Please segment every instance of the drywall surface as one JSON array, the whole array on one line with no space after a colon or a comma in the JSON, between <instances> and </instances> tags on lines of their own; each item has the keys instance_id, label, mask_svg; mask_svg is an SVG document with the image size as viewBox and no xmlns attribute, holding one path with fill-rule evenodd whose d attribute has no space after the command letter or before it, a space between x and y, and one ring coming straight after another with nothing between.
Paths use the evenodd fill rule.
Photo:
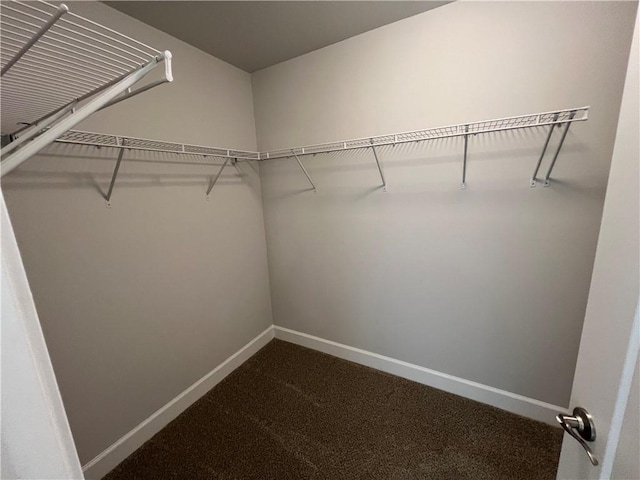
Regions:
<instances>
[{"instance_id":1,"label":"drywall surface","mask_svg":"<svg viewBox=\"0 0 640 480\"><path fill-rule=\"evenodd\" d=\"M112 208L106 208L103 196L108 188L117 153L109 148L54 145L3 179L3 189L81 462L85 464L272 324L258 166L245 163L226 168L207 202L205 192L221 161L152 153L126 152L113 194ZM97 114L77 128L172 141L246 149L256 149L250 75L97 2L75 2L71 9L159 48L173 51L175 83L159 87Z\"/></svg>"},{"instance_id":2,"label":"drywall surface","mask_svg":"<svg viewBox=\"0 0 640 480\"><path fill-rule=\"evenodd\" d=\"M590 121L574 125L569 131L549 188L528 186L547 134L547 128L470 137L466 190L460 190L463 140L458 138L378 149L389 190L384 192L371 150L366 150L301 157L319 189L314 194L294 159L274 160L261 164L261 172L274 320L277 325L374 352L561 406L567 406L582 328L636 7L632 2L456 2L258 72L252 76L259 149L266 150L589 105ZM541 171L545 174L562 132L554 132Z\"/></svg>"},{"instance_id":3,"label":"drywall surface","mask_svg":"<svg viewBox=\"0 0 640 480\"><path fill-rule=\"evenodd\" d=\"M625 480L640 478L640 460L638 455L640 451L640 387L639 378L640 372L639 363L636 362L635 370L631 386L631 390L627 405L623 426L613 467L612 479Z\"/></svg>"},{"instance_id":4,"label":"drywall surface","mask_svg":"<svg viewBox=\"0 0 640 480\"><path fill-rule=\"evenodd\" d=\"M0 273L1 291L0 356L2 368L0 379L0 400L2 423L0 434L0 478L7 479L82 479L82 471L38 318L12 227L7 213L3 196L0 191L1 269Z\"/></svg>"}]
</instances>

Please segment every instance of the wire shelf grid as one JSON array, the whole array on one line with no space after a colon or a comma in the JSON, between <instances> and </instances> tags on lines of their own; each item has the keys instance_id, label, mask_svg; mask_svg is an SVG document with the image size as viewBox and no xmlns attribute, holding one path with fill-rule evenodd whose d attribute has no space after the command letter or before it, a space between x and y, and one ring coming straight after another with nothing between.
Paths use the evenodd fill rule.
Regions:
<instances>
[{"instance_id":1,"label":"wire shelf grid","mask_svg":"<svg viewBox=\"0 0 640 480\"><path fill-rule=\"evenodd\" d=\"M541 127L547 125L559 125L588 120L588 107L548 112L434 128L322 144L263 152L257 152L177 143L123 136L71 130L60 136L56 141L62 143L112 147L182 154L199 155L242 160L263 160L355 149L359 149L452 137L486 133L523 128Z\"/></svg>"},{"instance_id":2,"label":"wire shelf grid","mask_svg":"<svg viewBox=\"0 0 640 480\"><path fill-rule=\"evenodd\" d=\"M461 189L466 189L467 142L469 135L517 129L550 126L542 152L529 183L531 187L535 187L539 181L537 176L551 136L555 127L564 126L560 141L544 179L544 186L550 186L550 176L569 129L572 122L587 120L589 107L580 108L541 113L419 130L302 147L265 152L255 152L185 144L83 131L72 130L66 131L55 142L100 147L104 146L120 149L108 193L105 197L108 207L112 206L110 201L121 161L125 150L140 150L185 155L200 155L205 157L217 157L225 160L207 189L207 198L225 168L230 160L241 161L263 160L288 157L294 157L315 193L316 185L299 157L303 155L354 149L366 149L371 148L379 171L383 190L386 191L387 183L375 147L459 136L464 137L464 147Z\"/></svg>"},{"instance_id":3,"label":"wire shelf grid","mask_svg":"<svg viewBox=\"0 0 640 480\"><path fill-rule=\"evenodd\" d=\"M461 124L370 137L364 138L270 151L260 153L260 159L265 160L311 154L326 153L336 151L356 149L423 141L468 135L474 135L515 129L540 127L548 125L558 125L587 120L589 107L578 108L539 113Z\"/></svg>"},{"instance_id":4,"label":"wire shelf grid","mask_svg":"<svg viewBox=\"0 0 640 480\"><path fill-rule=\"evenodd\" d=\"M102 85L109 84L157 59L161 52L147 45L69 11L64 5L57 6L43 0L31 1L8 0L0 2L0 66L2 70L2 82L0 88L2 116L1 128L3 133L13 133L45 116L50 112L90 93Z\"/></svg>"},{"instance_id":5,"label":"wire shelf grid","mask_svg":"<svg viewBox=\"0 0 640 480\"><path fill-rule=\"evenodd\" d=\"M110 147L133 150L149 151L171 153L183 155L198 155L206 157L213 157L242 160L259 160L259 153L251 151L225 149L221 148L177 143L124 136L72 130L66 132L55 141L61 143L93 146L98 147Z\"/></svg>"}]
</instances>

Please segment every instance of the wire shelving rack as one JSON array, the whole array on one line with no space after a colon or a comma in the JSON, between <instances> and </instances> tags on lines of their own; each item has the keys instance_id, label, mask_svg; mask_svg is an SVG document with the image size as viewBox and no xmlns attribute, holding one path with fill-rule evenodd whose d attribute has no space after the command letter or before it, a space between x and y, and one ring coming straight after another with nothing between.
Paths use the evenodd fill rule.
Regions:
<instances>
[{"instance_id":1,"label":"wire shelving rack","mask_svg":"<svg viewBox=\"0 0 640 480\"><path fill-rule=\"evenodd\" d=\"M260 160L269 160L290 157L295 158L314 190L316 186L299 157L305 155L371 148L381 179L381 186L386 190L387 183L381 165L376 147L426 141L454 137L464 137L464 143L462 177L461 188L466 189L466 173L468 142L468 136L521 129L548 127L549 129L541 154L529 183L531 187L535 187L537 183L537 176L554 129L563 127L562 135L548 170L543 181L544 186L550 186L550 178L557 159L571 124L588 120L589 106L545 112L467 123L355 139L268 151L260 153Z\"/></svg>"},{"instance_id":2,"label":"wire shelving rack","mask_svg":"<svg viewBox=\"0 0 640 480\"><path fill-rule=\"evenodd\" d=\"M0 86L2 117L1 127L3 136L1 175L7 174L21 163L96 111L114 104L172 80L171 53L167 51L162 52L143 43L74 13L64 3L57 6L43 0L31 1L6 0L0 3L0 68L1 82ZM135 85L162 63L164 67L162 78L132 90Z\"/></svg>"}]
</instances>

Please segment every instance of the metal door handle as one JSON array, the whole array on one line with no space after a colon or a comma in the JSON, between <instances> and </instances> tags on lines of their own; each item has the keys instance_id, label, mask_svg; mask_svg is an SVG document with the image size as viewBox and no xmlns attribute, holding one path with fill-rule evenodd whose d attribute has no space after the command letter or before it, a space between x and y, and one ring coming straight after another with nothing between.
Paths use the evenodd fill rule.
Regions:
<instances>
[{"instance_id":1,"label":"metal door handle","mask_svg":"<svg viewBox=\"0 0 640 480\"><path fill-rule=\"evenodd\" d=\"M597 466L599 463L592 451L585 441L593 442L596 438L596 434L595 425L592 417L584 408L576 407L573 411L573 416L562 414L557 414L556 419L563 429L579 442L586 452L593 466Z\"/></svg>"}]
</instances>

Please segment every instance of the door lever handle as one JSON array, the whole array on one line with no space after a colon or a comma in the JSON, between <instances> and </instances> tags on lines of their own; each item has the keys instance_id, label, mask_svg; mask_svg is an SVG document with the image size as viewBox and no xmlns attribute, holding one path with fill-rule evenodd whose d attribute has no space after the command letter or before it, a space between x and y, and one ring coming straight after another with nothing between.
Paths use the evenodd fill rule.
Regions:
<instances>
[{"instance_id":1,"label":"door lever handle","mask_svg":"<svg viewBox=\"0 0 640 480\"><path fill-rule=\"evenodd\" d=\"M573 411L573 416L562 414L557 414L556 419L563 429L579 442L586 452L593 466L597 466L599 463L592 451L585 441L593 442L596 438L596 434L595 425L592 417L584 408L576 407Z\"/></svg>"}]
</instances>

